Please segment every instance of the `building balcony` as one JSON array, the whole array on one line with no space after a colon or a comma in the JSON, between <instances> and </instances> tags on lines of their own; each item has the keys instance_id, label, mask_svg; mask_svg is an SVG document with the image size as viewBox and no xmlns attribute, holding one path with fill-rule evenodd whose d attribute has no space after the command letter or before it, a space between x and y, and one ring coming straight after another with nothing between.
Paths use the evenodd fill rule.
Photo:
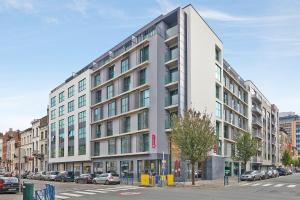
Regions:
<instances>
[{"instance_id":1,"label":"building balcony","mask_svg":"<svg viewBox=\"0 0 300 200\"><path fill-rule=\"evenodd\" d=\"M255 163L262 163L263 161L263 159L261 157L257 156L258 157L253 157L252 162Z\"/></svg>"},{"instance_id":2,"label":"building balcony","mask_svg":"<svg viewBox=\"0 0 300 200\"><path fill-rule=\"evenodd\" d=\"M165 65L168 67L175 66L178 62L178 58L179 52L177 47L176 49L172 50L168 50L165 55Z\"/></svg>"},{"instance_id":3,"label":"building balcony","mask_svg":"<svg viewBox=\"0 0 300 200\"><path fill-rule=\"evenodd\" d=\"M165 109L170 110L177 109L178 105L178 95L171 95L173 96L169 96L165 98Z\"/></svg>"},{"instance_id":4,"label":"building balcony","mask_svg":"<svg viewBox=\"0 0 300 200\"><path fill-rule=\"evenodd\" d=\"M259 127L262 127L262 124L261 120L260 120L253 118L252 121L252 125Z\"/></svg>"},{"instance_id":5,"label":"building balcony","mask_svg":"<svg viewBox=\"0 0 300 200\"><path fill-rule=\"evenodd\" d=\"M179 77L178 71L177 71L170 73L170 72L166 74L165 81L165 87L170 88L168 89L173 88L175 88L176 87L178 83Z\"/></svg>"},{"instance_id":6,"label":"building balcony","mask_svg":"<svg viewBox=\"0 0 300 200\"><path fill-rule=\"evenodd\" d=\"M168 118L165 120L165 130L168 132L172 131L171 130L171 120L172 119Z\"/></svg>"},{"instance_id":7,"label":"building balcony","mask_svg":"<svg viewBox=\"0 0 300 200\"><path fill-rule=\"evenodd\" d=\"M256 114L261 115L262 113L261 107L260 109L258 106L253 106L252 108L252 112L254 112Z\"/></svg>"},{"instance_id":8,"label":"building balcony","mask_svg":"<svg viewBox=\"0 0 300 200\"><path fill-rule=\"evenodd\" d=\"M166 30L165 37L165 43L168 47L169 46L176 44L178 41L178 25L174 26Z\"/></svg>"},{"instance_id":9,"label":"building balcony","mask_svg":"<svg viewBox=\"0 0 300 200\"><path fill-rule=\"evenodd\" d=\"M37 150L33 150L32 154L33 156L37 156L39 153L39 151Z\"/></svg>"},{"instance_id":10,"label":"building balcony","mask_svg":"<svg viewBox=\"0 0 300 200\"><path fill-rule=\"evenodd\" d=\"M253 100L260 104L262 103L262 97L256 93L251 95Z\"/></svg>"},{"instance_id":11,"label":"building balcony","mask_svg":"<svg viewBox=\"0 0 300 200\"><path fill-rule=\"evenodd\" d=\"M257 138L262 139L262 132L260 131L256 131L254 132L253 133L253 137Z\"/></svg>"}]
</instances>

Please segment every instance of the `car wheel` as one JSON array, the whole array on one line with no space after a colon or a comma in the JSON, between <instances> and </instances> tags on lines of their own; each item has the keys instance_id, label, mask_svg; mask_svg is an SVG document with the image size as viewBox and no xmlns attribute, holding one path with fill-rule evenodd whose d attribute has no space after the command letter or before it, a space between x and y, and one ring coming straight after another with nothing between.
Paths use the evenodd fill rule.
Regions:
<instances>
[{"instance_id":1,"label":"car wheel","mask_svg":"<svg viewBox=\"0 0 300 200\"><path fill-rule=\"evenodd\" d=\"M91 181L93 182L91 183L96 184L96 181L94 180Z\"/></svg>"}]
</instances>

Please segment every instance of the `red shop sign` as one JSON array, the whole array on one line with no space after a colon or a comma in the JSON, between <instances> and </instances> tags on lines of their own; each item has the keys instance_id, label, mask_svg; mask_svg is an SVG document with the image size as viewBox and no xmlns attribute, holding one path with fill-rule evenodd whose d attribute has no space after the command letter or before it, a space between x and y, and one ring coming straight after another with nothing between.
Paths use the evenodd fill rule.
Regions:
<instances>
[{"instance_id":1,"label":"red shop sign","mask_svg":"<svg viewBox=\"0 0 300 200\"><path fill-rule=\"evenodd\" d=\"M152 147L153 149L156 148L156 134L154 133L152 133L151 139L152 143Z\"/></svg>"}]
</instances>

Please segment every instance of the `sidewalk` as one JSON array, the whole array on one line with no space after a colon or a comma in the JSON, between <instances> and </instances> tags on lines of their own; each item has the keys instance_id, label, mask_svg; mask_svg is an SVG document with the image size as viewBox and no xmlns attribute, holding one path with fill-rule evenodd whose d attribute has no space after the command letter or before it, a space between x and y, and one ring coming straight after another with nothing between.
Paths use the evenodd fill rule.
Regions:
<instances>
[{"instance_id":1,"label":"sidewalk","mask_svg":"<svg viewBox=\"0 0 300 200\"><path fill-rule=\"evenodd\" d=\"M175 182L175 186L180 187L194 187L211 188L215 188L224 187L224 179L222 178L223 179L211 180L199 180L195 181L195 185L193 186L191 182L192 181L186 182ZM236 177L229 177L229 184L226 186L231 186L238 185L238 178Z\"/></svg>"}]
</instances>

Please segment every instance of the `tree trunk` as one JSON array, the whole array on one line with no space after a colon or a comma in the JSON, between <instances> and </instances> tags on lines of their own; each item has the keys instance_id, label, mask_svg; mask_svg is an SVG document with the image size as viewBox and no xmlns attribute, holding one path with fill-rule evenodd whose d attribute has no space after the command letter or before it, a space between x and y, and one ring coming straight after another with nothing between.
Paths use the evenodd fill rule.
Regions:
<instances>
[{"instance_id":1,"label":"tree trunk","mask_svg":"<svg viewBox=\"0 0 300 200\"><path fill-rule=\"evenodd\" d=\"M192 185L195 185L195 162L191 162L192 168Z\"/></svg>"}]
</instances>

